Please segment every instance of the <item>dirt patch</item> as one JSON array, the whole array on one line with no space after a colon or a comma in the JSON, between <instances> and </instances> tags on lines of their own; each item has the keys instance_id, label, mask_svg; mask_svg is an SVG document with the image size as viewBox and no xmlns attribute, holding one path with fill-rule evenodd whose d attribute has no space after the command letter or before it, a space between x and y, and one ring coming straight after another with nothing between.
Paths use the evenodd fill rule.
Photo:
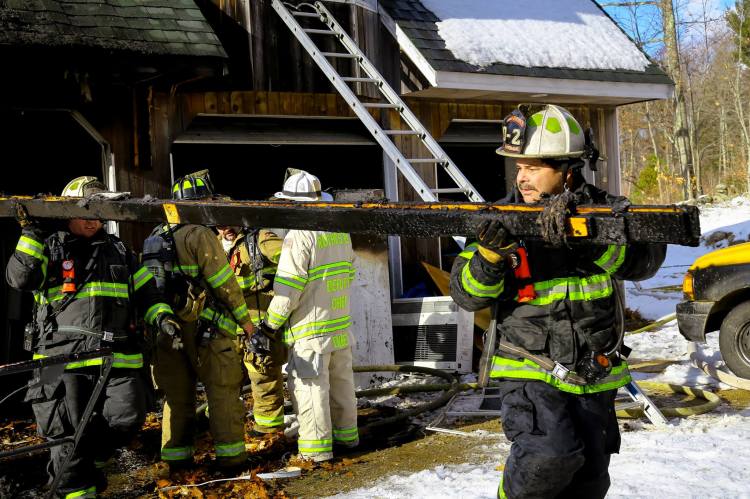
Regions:
<instances>
[{"instance_id":1,"label":"dirt patch","mask_svg":"<svg viewBox=\"0 0 750 499\"><path fill-rule=\"evenodd\" d=\"M634 331L646 326L652 322L641 315L640 311L627 308L625 308L625 331Z\"/></svg>"},{"instance_id":2,"label":"dirt patch","mask_svg":"<svg viewBox=\"0 0 750 499\"><path fill-rule=\"evenodd\" d=\"M466 437L439 433L427 432L420 439L397 446L359 455L353 453L341 462L345 465L318 468L307 472L300 478L285 484L282 489L289 495L295 497L322 497L345 492L358 488L372 485L385 478L394 474L395 469L400 474L409 474L443 465L460 464L495 457L500 466L507 456L507 445L504 452L499 444L506 441L501 435L501 427L498 419L454 424L450 427L469 432L483 430L482 437Z\"/></svg>"}]
</instances>

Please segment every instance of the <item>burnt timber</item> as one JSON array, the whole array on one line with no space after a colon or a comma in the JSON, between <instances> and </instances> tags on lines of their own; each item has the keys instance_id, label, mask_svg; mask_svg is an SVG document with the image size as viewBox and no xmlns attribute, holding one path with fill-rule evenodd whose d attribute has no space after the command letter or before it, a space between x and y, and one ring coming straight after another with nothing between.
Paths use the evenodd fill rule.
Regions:
<instances>
[{"instance_id":1,"label":"burnt timber","mask_svg":"<svg viewBox=\"0 0 750 499\"><path fill-rule=\"evenodd\" d=\"M21 204L32 218L65 219L77 218L107 220L124 222L181 223L287 228L355 233L386 234L419 237L458 235L473 235L482 221L499 217L516 238L542 238L541 228L536 222L543 210L542 206L477 203L411 203L373 202L351 203L329 202L247 201L179 201L137 198L118 200L53 197L2 197L0 201L0 218L15 217L17 204ZM637 242L665 243L697 246L700 238L699 213L695 206L632 206L626 213L614 213L609 206L579 206L570 218L577 219L576 227L585 227L569 240L600 244L621 244Z\"/></svg>"}]
</instances>

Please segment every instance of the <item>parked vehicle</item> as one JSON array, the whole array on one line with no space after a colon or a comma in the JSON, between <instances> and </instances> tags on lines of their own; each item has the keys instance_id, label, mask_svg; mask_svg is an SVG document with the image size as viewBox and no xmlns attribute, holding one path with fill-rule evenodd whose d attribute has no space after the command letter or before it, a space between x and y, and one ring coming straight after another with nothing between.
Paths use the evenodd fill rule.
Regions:
<instances>
[{"instance_id":1,"label":"parked vehicle","mask_svg":"<svg viewBox=\"0 0 750 499\"><path fill-rule=\"evenodd\" d=\"M688 271L683 282L683 291L686 301L678 304L676 311L678 325L680 332L686 339L696 342L705 342L707 333L719 330L720 351L727 366L737 376L750 379L750 243L743 243L714 251L697 258Z\"/></svg>"}]
</instances>

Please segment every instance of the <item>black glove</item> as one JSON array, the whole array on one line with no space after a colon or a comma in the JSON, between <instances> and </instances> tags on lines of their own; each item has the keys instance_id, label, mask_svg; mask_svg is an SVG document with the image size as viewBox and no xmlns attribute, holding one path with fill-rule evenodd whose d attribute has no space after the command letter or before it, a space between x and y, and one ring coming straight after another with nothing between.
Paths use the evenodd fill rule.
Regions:
<instances>
[{"instance_id":1,"label":"black glove","mask_svg":"<svg viewBox=\"0 0 750 499\"><path fill-rule=\"evenodd\" d=\"M510 233L499 219L495 219L491 220L486 220L481 223L477 231L477 239L480 245L488 249L496 252L508 244L508 240Z\"/></svg>"},{"instance_id":2,"label":"black glove","mask_svg":"<svg viewBox=\"0 0 750 499\"><path fill-rule=\"evenodd\" d=\"M164 348L175 350L180 350L184 347L181 337L181 328L177 320L172 314L165 313L160 316L158 323L157 343Z\"/></svg>"},{"instance_id":3,"label":"black glove","mask_svg":"<svg viewBox=\"0 0 750 499\"><path fill-rule=\"evenodd\" d=\"M27 209L19 202L14 203L15 213L15 218L19 225L23 229L32 228L36 226L36 222L28 213Z\"/></svg>"},{"instance_id":4,"label":"black glove","mask_svg":"<svg viewBox=\"0 0 750 499\"><path fill-rule=\"evenodd\" d=\"M577 374L584 378L589 383L594 383L606 377L611 372L612 366L611 360L605 355L599 352L589 352L577 363L576 370Z\"/></svg>"},{"instance_id":5,"label":"black glove","mask_svg":"<svg viewBox=\"0 0 750 499\"><path fill-rule=\"evenodd\" d=\"M632 204L627 198L621 196L617 196L611 205L613 213L618 214L622 214L626 213Z\"/></svg>"},{"instance_id":6,"label":"black glove","mask_svg":"<svg viewBox=\"0 0 750 499\"><path fill-rule=\"evenodd\" d=\"M270 355L272 344L275 340L275 333L265 322L261 321L253 334L246 338L245 345L248 352L260 355Z\"/></svg>"}]
</instances>

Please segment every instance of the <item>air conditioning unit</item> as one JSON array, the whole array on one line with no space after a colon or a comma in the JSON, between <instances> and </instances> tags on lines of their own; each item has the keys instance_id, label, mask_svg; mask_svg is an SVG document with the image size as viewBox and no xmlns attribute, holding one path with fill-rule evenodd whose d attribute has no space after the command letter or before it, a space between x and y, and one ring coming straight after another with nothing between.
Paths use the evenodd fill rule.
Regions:
<instances>
[{"instance_id":1,"label":"air conditioning unit","mask_svg":"<svg viewBox=\"0 0 750 499\"><path fill-rule=\"evenodd\" d=\"M398 298L392 301L392 318L394 341L394 356L397 364L411 365L463 372L472 372L473 327L473 313L463 310L449 297Z\"/></svg>"}]
</instances>

